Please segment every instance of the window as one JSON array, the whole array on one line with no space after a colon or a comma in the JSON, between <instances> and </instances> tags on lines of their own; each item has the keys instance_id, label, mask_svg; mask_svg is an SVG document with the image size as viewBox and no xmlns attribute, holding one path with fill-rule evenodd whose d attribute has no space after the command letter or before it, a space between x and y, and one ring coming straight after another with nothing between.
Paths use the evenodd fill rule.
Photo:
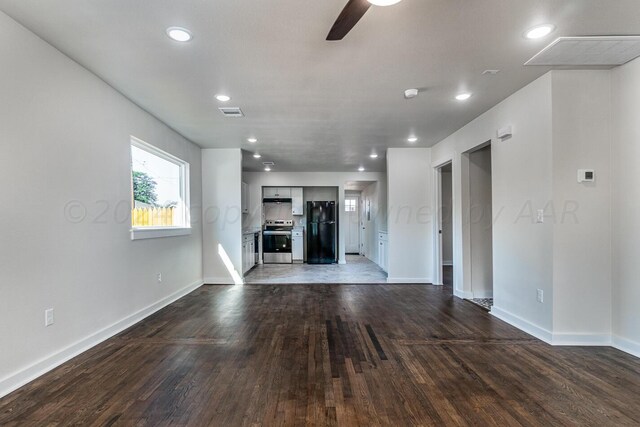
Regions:
<instances>
[{"instance_id":1,"label":"window","mask_svg":"<svg viewBox=\"0 0 640 427\"><path fill-rule=\"evenodd\" d=\"M357 200L355 199L345 199L345 211L348 212L355 212L356 210L356 204Z\"/></svg>"},{"instance_id":2,"label":"window","mask_svg":"<svg viewBox=\"0 0 640 427\"><path fill-rule=\"evenodd\" d=\"M132 136L131 143L132 213L132 240L148 238L164 237L190 234L189 199L189 164L182 160L144 142Z\"/></svg>"}]
</instances>

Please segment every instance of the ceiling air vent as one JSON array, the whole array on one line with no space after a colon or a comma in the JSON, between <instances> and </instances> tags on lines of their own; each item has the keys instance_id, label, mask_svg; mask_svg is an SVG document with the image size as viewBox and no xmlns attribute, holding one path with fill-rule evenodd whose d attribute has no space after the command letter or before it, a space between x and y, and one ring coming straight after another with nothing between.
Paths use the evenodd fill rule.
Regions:
<instances>
[{"instance_id":1,"label":"ceiling air vent","mask_svg":"<svg viewBox=\"0 0 640 427\"><path fill-rule=\"evenodd\" d=\"M273 162L263 162L261 163L265 166L273 166L276 164Z\"/></svg>"},{"instance_id":2,"label":"ceiling air vent","mask_svg":"<svg viewBox=\"0 0 640 427\"><path fill-rule=\"evenodd\" d=\"M640 36L586 36L584 37L560 37L529 60L524 65L547 66L601 67L605 66L612 67L624 64L640 56Z\"/></svg>"},{"instance_id":3,"label":"ceiling air vent","mask_svg":"<svg viewBox=\"0 0 640 427\"><path fill-rule=\"evenodd\" d=\"M236 107L222 107L218 109L223 113L224 116L229 117L237 118L245 116L243 114L243 113L240 108Z\"/></svg>"}]
</instances>

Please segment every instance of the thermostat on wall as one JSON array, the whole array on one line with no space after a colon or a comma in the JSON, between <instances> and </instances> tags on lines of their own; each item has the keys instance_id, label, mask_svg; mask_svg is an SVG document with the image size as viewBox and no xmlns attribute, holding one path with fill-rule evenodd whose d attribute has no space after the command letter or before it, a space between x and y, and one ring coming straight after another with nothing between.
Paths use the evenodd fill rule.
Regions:
<instances>
[{"instance_id":1,"label":"thermostat on wall","mask_svg":"<svg viewBox=\"0 0 640 427\"><path fill-rule=\"evenodd\" d=\"M577 178L579 183L586 182L594 182L595 180L595 171L591 169L579 169L578 172L578 178Z\"/></svg>"}]
</instances>

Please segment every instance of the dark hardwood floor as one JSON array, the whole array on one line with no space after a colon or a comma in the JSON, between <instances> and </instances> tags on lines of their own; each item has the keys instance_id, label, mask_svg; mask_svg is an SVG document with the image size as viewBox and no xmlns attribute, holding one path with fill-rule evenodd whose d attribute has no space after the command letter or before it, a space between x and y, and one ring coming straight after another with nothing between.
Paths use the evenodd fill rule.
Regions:
<instances>
[{"instance_id":1,"label":"dark hardwood floor","mask_svg":"<svg viewBox=\"0 0 640 427\"><path fill-rule=\"evenodd\" d=\"M494 318L466 302L451 296L450 287L407 285L260 285L252 286L205 286L133 327L0 400L0 425L48 426L53 425L193 426L356 425L368 426L453 425L505 425L548 426L571 425L616 426L640 424L640 360L611 348L551 347Z\"/></svg>"}]
</instances>

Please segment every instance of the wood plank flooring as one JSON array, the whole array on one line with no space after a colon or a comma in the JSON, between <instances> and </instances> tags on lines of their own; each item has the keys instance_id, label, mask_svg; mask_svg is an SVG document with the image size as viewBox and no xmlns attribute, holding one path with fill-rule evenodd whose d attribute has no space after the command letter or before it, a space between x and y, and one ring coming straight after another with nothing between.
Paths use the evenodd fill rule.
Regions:
<instances>
[{"instance_id":1,"label":"wood plank flooring","mask_svg":"<svg viewBox=\"0 0 640 427\"><path fill-rule=\"evenodd\" d=\"M0 400L0 425L52 426L56 425L135 426L414 426L444 425L605 426L640 425L640 360L611 348L551 347L503 323L472 304L453 297L449 287L410 285L252 285L244 286L204 286L142 322Z\"/></svg>"}]
</instances>

